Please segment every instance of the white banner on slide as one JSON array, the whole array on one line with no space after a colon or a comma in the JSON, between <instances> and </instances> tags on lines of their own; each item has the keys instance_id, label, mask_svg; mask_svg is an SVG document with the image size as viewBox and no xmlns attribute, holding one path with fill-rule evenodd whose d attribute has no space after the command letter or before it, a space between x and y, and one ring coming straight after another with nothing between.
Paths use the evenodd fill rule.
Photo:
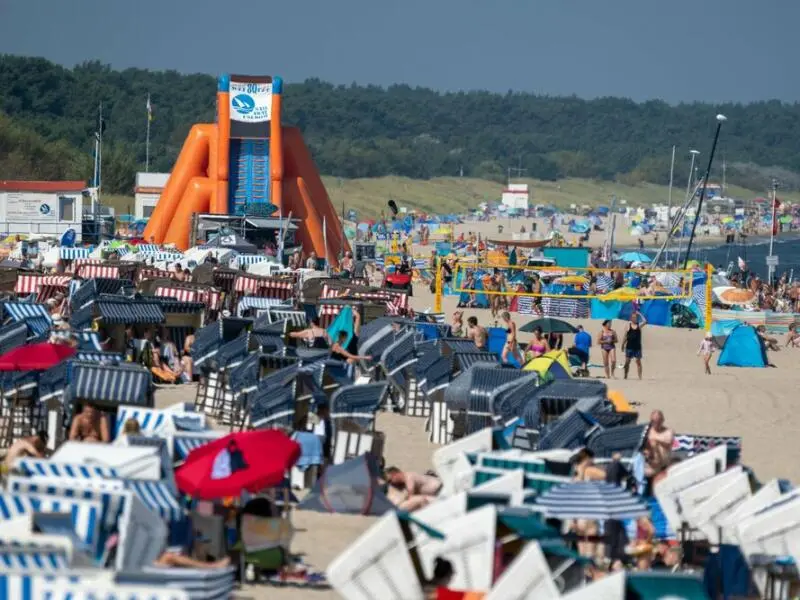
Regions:
<instances>
[{"instance_id":1,"label":"white banner on slide","mask_svg":"<svg viewBox=\"0 0 800 600\"><path fill-rule=\"evenodd\" d=\"M258 123L270 121L272 106L272 83L230 82L230 112L231 120L246 123Z\"/></svg>"}]
</instances>

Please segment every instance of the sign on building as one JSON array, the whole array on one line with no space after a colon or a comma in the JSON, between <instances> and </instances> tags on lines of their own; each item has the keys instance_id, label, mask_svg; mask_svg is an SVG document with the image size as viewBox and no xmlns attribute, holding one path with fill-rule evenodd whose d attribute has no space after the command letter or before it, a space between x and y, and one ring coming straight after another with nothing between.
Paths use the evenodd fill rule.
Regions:
<instances>
[{"instance_id":1,"label":"sign on building","mask_svg":"<svg viewBox=\"0 0 800 600\"><path fill-rule=\"evenodd\" d=\"M9 221L24 222L50 222L58 220L58 214L57 197L52 194L10 193L7 195L6 218Z\"/></svg>"}]
</instances>

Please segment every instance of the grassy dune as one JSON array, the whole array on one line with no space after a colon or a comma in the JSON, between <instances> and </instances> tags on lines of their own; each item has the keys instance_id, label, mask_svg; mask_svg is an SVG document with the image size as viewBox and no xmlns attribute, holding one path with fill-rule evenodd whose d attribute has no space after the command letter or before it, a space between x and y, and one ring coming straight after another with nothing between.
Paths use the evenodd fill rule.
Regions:
<instances>
[{"instance_id":1,"label":"grassy dune","mask_svg":"<svg viewBox=\"0 0 800 600\"><path fill-rule=\"evenodd\" d=\"M485 201L499 200L503 186L494 182L470 178L437 178L426 181L391 176L371 179L342 179L324 176L324 183L338 213L343 207L356 210L360 218L377 218L391 198L399 205L439 214L463 212ZM631 186L618 183L581 179L571 179L549 182L532 180L519 180L528 183L533 204L552 204L565 209L571 204L610 205L612 195L632 206L648 205L667 202L668 187L650 184ZM133 213L133 198L128 196L103 196L102 202L116 209L117 214ZM728 194L734 197L748 199L766 195L766 191L755 191L729 186ZM681 185L673 188L673 204L683 202L685 188ZM800 204L800 193L780 194L785 200Z\"/></svg>"}]
</instances>

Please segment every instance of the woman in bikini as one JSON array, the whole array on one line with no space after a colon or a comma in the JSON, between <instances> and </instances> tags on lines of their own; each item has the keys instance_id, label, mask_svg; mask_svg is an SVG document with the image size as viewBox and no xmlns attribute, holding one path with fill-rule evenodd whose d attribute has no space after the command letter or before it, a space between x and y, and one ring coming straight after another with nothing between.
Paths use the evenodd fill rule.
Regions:
<instances>
[{"instance_id":1,"label":"woman in bikini","mask_svg":"<svg viewBox=\"0 0 800 600\"><path fill-rule=\"evenodd\" d=\"M290 332L288 337L303 340L312 348L319 349L329 349L329 337L326 330L320 326L320 322L318 318L312 319L310 327L301 331Z\"/></svg>"},{"instance_id":2,"label":"woman in bikini","mask_svg":"<svg viewBox=\"0 0 800 600\"><path fill-rule=\"evenodd\" d=\"M616 362L616 346L618 342L618 338L616 332L611 328L612 320L605 320L602 324L602 328L599 337L599 341L602 352L604 369L607 378L615 378L614 369Z\"/></svg>"},{"instance_id":3,"label":"woman in bikini","mask_svg":"<svg viewBox=\"0 0 800 600\"><path fill-rule=\"evenodd\" d=\"M106 443L110 442L110 432L108 423L102 412L94 406L90 404L85 404L80 414L75 416L70 428L69 441L105 442Z\"/></svg>"},{"instance_id":4,"label":"woman in bikini","mask_svg":"<svg viewBox=\"0 0 800 600\"><path fill-rule=\"evenodd\" d=\"M533 334L533 338L527 348L528 360L542 356L550 350L547 340L544 336L541 327L535 327Z\"/></svg>"},{"instance_id":5,"label":"woman in bikini","mask_svg":"<svg viewBox=\"0 0 800 600\"><path fill-rule=\"evenodd\" d=\"M506 332L507 336L505 344L502 351L501 359L504 364L507 364L509 355L513 357L521 367L524 362L517 340L517 328L516 323L512 320L509 311L504 311L501 315L502 320L506 326Z\"/></svg>"}]
</instances>

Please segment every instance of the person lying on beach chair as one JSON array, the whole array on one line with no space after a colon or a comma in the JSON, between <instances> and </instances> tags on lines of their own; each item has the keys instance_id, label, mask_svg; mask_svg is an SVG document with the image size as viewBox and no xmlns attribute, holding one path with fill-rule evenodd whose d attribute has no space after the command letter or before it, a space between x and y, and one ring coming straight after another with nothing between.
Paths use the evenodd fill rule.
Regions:
<instances>
[{"instance_id":1,"label":"person lying on beach chair","mask_svg":"<svg viewBox=\"0 0 800 600\"><path fill-rule=\"evenodd\" d=\"M421 509L429 504L436 498L442 487L442 480L430 475L422 475L411 472L405 472L396 467L389 467L385 473L387 483L396 489L406 492L406 498L398 503L397 509L411 512Z\"/></svg>"}]
</instances>

